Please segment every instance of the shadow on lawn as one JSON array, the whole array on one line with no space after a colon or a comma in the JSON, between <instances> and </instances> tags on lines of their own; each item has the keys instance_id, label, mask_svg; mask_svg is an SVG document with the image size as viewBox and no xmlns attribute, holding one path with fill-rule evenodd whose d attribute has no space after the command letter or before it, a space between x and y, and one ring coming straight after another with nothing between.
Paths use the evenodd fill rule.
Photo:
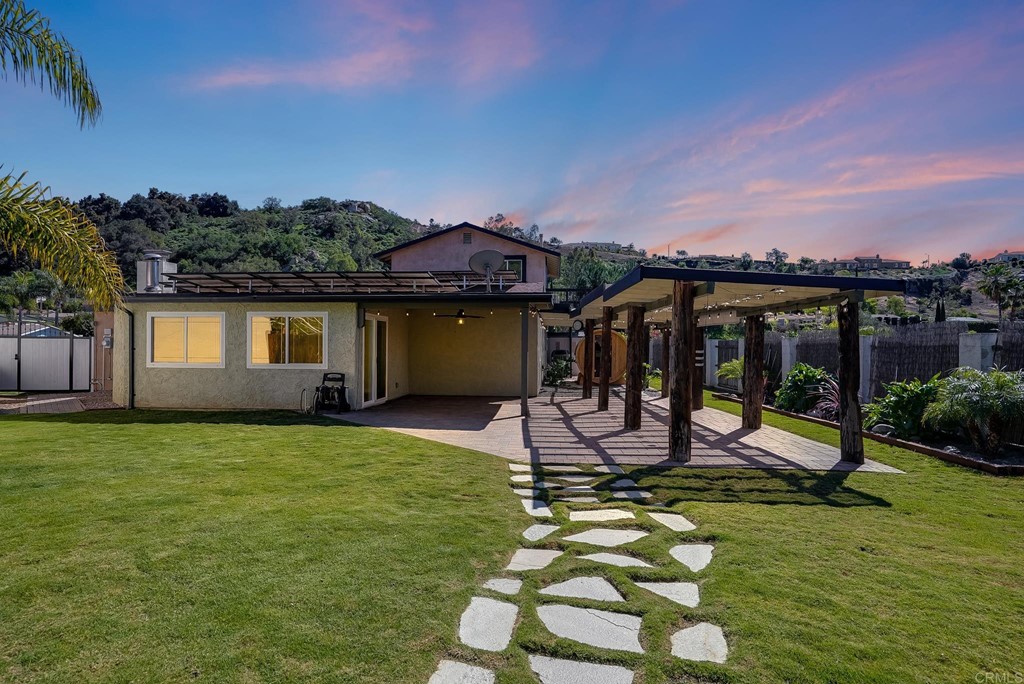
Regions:
<instances>
[{"instance_id":1,"label":"shadow on lawn","mask_svg":"<svg viewBox=\"0 0 1024 684\"><path fill-rule=\"evenodd\" d=\"M144 409L126 410L114 409L55 414L28 414L10 415L6 419L19 422L47 423L123 425L136 424L151 425L174 424L229 424L259 426L315 425L326 427L360 427L344 421L320 416L311 416L285 410L219 411L193 410L156 410Z\"/></svg>"}]
</instances>

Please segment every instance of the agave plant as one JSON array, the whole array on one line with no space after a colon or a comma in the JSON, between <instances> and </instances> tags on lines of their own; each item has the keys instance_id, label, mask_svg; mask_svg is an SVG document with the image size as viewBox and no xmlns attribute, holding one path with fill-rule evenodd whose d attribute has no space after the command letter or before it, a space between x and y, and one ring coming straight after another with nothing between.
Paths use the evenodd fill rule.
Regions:
<instances>
[{"instance_id":1,"label":"agave plant","mask_svg":"<svg viewBox=\"0 0 1024 684\"><path fill-rule=\"evenodd\" d=\"M940 427L962 427L976 448L987 454L997 453L1004 445L1004 430L1013 422L1024 418L1024 371L1007 371L995 368L986 373L971 368L963 367L957 369L940 384L936 400L927 406L923 418L928 424Z\"/></svg>"}]
</instances>

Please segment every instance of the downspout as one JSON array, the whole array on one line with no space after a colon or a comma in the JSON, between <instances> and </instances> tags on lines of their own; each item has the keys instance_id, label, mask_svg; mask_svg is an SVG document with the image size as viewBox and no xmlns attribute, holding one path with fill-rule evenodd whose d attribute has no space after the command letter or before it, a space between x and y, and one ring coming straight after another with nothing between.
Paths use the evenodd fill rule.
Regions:
<instances>
[{"instance_id":1,"label":"downspout","mask_svg":"<svg viewBox=\"0 0 1024 684\"><path fill-rule=\"evenodd\" d=\"M128 409L135 409L135 320L134 313L130 310L126 308L124 309L129 321L128 332L129 359L128 378Z\"/></svg>"}]
</instances>

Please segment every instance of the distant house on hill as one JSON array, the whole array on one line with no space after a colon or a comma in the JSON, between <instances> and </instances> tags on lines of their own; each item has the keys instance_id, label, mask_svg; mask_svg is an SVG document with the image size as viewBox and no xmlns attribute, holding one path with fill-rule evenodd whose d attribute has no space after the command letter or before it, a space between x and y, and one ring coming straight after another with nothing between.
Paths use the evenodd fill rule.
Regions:
<instances>
[{"instance_id":1,"label":"distant house on hill","mask_svg":"<svg viewBox=\"0 0 1024 684\"><path fill-rule=\"evenodd\" d=\"M891 259L882 258L879 253L874 256L858 256L851 259L833 259L833 264L837 269L858 270L905 269L909 269L911 265L908 260Z\"/></svg>"},{"instance_id":2,"label":"distant house on hill","mask_svg":"<svg viewBox=\"0 0 1024 684\"><path fill-rule=\"evenodd\" d=\"M570 252L576 249L592 249L598 251L617 253L622 251L622 245L615 242L585 242L563 243L559 248L564 253Z\"/></svg>"},{"instance_id":3,"label":"distant house on hill","mask_svg":"<svg viewBox=\"0 0 1024 684\"><path fill-rule=\"evenodd\" d=\"M1024 262L1024 251L1015 251L1013 252L1005 250L991 258L990 261L1005 263L1010 263L1014 261Z\"/></svg>"}]
</instances>

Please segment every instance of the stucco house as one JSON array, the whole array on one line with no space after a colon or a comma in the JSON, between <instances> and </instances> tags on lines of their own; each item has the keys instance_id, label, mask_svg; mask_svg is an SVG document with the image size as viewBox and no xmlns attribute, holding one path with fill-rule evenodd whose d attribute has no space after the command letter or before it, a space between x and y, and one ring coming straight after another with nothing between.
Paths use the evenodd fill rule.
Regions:
<instances>
[{"instance_id":1,"label":"stucco house","mask_svg":"<svg viewBox=\"0 0 1024 684\"><path fill-rule=\"evenodd\" d=\"M148 254L138 290L116 314L114 328L114 400L125 406L163 408L299 408L301 392L320 384L323 372L345 372L351 406L357 410L406 395L520 396L523 400L538 393L542 371L543 313L551 308L550 280L558 276L559 252L544 245L504 236L466 222L399 245L376 255L390 270L367 272L177 274L161 253ZM496 250L506 258L491 278L469 269L470 256L485 250Z\"/></svg>"}]
</instances>

